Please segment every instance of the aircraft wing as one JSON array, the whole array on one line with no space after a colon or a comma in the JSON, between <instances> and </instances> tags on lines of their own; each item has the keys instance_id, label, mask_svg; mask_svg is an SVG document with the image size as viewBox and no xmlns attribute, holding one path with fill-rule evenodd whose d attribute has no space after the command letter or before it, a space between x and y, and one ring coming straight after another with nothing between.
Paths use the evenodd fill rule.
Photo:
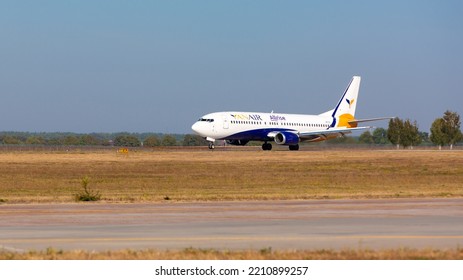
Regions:
<instances>
[{"instance_id":1,"label":"aircraft wing","mask_svg":"<svg viewBox=\"0 0 463 280\"><path fill-rule=\"evenodd\" d=\"M323 130L315 131L302 132L302 131L298 133L299 136L302 141L308 141L310 142L321 141L338 137L343 136L357 130L363 130L373 128L371 127L358 127L354 128L331 128Z\"/></svg>"}]
</instances>

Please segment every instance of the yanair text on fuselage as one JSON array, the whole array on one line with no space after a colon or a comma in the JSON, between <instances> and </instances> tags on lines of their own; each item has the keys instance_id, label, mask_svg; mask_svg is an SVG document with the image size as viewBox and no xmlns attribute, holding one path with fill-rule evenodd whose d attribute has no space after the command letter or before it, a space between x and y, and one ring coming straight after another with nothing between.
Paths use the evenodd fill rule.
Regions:
<instances>
[{"instance_id":1,"label":"yanair text on fuselage","mask_svg":"<svg viewBox=\"0 0 463 280\"><path fill-rule=\"evenodd\" d=\"M259 121L263 121L262 117L258 114L231 114L232 117L237 120L248 120Z\"/></svg>"}]
</instances>

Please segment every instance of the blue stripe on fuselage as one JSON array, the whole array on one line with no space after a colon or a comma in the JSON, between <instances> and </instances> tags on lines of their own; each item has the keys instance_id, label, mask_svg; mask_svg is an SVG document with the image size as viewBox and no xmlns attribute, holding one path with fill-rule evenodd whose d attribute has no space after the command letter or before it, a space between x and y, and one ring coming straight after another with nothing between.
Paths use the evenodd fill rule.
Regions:
<instances>
[{"instance_id":1,"label":"blue stripe on fuselage","mask_svg":"<svg viewBox=\"0 0 463 280\"><path fill-rule=\"evenodd\" d=\"M283 128L265 128L263 129L259 129L249 130L238 133L231 135L218 139L219 140L240 140L261 141L270 141L274 139L268 137L267 135L271 132L290 131L297 131L293 129Z\"/></svg>"}]
</instances>

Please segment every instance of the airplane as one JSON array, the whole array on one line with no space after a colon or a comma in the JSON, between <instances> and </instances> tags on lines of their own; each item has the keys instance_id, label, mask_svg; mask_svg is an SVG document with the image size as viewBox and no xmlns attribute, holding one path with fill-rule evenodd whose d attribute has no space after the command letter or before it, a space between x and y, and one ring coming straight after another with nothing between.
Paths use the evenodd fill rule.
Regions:
<instances>
[{"instance_id":1,"label":"airplane","mask_svg":"<svg viewBox=\"0 0 463 280\"><path fill-rule=\"evenodd\" d=\"M358 123L390 119L394 117L387 117L364 119L355 119L355 114L361 78L360 76L354 76L335 107L331 110L317 115L287 114L277 113L241 112L232 111L211 113L203 116L196 122L191 127L194 132L209 141L209 149L215 149L215 140L226 140L227 144L243 146L250 141L263 141L262 150L272 150L271 140L280 145L285 145L289 147L289 150L299 150L299 143L303 141L310 142L318 142L343 136L354 131L373 128L369 126L358 127Z\"/></svg>"}]
</instances>

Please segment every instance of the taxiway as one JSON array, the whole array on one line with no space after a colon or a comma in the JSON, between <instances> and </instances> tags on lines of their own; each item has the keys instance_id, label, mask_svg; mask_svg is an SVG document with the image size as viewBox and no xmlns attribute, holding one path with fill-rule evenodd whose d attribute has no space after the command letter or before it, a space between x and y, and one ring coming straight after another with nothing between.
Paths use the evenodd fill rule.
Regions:
<instances>
[{"instance_id":1,"label":"taxiway","mask_svg":"<svg viewBox=\"0 0 463 280\"><path fill-rule=\"evenodd\" d=\"M143 204L78 203L74 204L0 204L0 249L9 250L42 250L48 247L67 250L81 249L86 250L157 249L209 248L234 250L271 248L278 249L328 249L365 248L378 249L406 247L411 248L452 248L463 245L463 198L452 198L448 199L413 199L273 201L202 202Z\"/></svg>"}]
</instances>

